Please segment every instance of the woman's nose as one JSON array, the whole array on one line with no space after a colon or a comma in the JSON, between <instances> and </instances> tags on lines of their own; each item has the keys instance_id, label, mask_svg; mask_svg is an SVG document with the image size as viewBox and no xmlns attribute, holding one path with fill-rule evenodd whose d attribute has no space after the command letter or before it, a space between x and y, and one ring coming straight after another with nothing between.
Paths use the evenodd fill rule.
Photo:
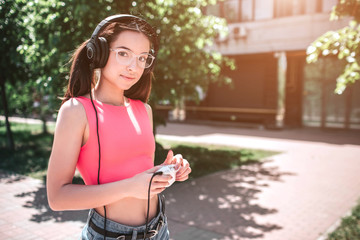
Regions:
<instances>
[{"instance_id":1,"label":"woman's nose","mask_svg":"<svg viewBox=\"0 0 360 240\"><path fill-rule=\"evenodd\" d=\"M127 67L129 71L130 70L132 71L136 70L137 65L137 61L136 57L133 57Z\"/></svg>"}]
</instances>

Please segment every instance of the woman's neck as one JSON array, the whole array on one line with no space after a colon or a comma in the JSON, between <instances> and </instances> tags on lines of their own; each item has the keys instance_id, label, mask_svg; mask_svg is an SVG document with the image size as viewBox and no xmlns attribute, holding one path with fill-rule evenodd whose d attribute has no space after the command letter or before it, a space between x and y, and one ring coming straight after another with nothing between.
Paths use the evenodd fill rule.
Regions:
<instances>
[{"instance_id":1,"label":"woman's neck","mask_svg":"<svg viewBox=\"0 0 360 240\"><path fill-rule=\"evenodd\" d=\"M125 106L126 102L126 98L124 95L124 91L108 87L98 83L92 91L92 95L94 99L107 104L118 106Z\"/></svg>"}]
</instances>

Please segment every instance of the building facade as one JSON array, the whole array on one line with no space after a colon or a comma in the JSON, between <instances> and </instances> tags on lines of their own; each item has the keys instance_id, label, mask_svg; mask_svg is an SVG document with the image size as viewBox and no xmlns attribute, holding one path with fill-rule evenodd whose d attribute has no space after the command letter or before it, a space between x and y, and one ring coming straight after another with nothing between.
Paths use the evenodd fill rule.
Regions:
<instances>
[{"instance_id":1,"label":"building facade","mask_svg":"<svg viewBox=\"0 0 360 240\"><path fill-rule=\"evenodd\" d=\"M334 91L337 77L342 71L344 65L336 58L322 58L316 63L306 64L306 50L313 41L324 33L330 30L336 30L348 25L349 18L337 21L329 21L330 14L332 7L336 5L337 0L226 0L207 8L205 13L226 18L228 22L229 34L225 36L219 36L215 41L213 48L225 55L234 59L236 64L236 71L224 70L225 74L232 78L232 85L221 85L211 84L200 105L186 104L186 119L215 120L237 122L246 122L263 124L270 127L296 127L309 126L327 128L335 128L356 129L360 128L360 82L351 86L341 95L336 95Z\"/></svg>"}]
</instances>

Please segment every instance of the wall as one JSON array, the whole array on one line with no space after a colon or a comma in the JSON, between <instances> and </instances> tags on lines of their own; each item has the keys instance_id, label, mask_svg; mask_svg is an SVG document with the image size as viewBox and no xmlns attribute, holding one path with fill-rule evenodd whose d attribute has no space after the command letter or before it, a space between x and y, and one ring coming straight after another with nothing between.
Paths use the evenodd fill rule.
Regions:
<instances>
[{"instance_id":1,"label":"wall","mask_svg":"<svg viewBox=\"0 0 360 240\"><path fill-rule=\"evenodd\" d=\"M293 16L267 20L262 20L249 22L229 24L229 34L227 38L219 39L217 43L212 46L212 49L218 50L225 55L254 54L281 51L287 51L306 50L309 45L318 37L330 30L340 29L348 24L348 19L344 19L340 21L333 21L329 22L329 13L320 13L318 14ZM237 36L233 33L235 28L239 28L239 33Z\"/></svg>"}]
</instances>

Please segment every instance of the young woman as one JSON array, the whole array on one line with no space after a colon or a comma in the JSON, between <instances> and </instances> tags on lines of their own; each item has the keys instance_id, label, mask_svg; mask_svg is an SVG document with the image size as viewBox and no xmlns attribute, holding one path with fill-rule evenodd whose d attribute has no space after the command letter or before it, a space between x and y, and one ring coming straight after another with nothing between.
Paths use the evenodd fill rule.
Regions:
<instances>
[{"instance_id":1,"label":"young woman","mask_svg":"<svg viewBox=\"0 0 360 240\"><path fill-rule=\"evenodd\" d=\"M155 143L152 131L152 111L147 102L150 92L153 67L158 49L156 32L145 20L131 15L115 15L103 20L95 30L90 40L84 42L73 54L68 86L58 116L55 130L53 146L49 162L47 177L47 193L50 207L55 211L90 209L88 220L82 232L82 239L169 239L167 220L164 214L164 201L160 194L168 186L171 176L165 174L159 175L154 174L161 166L154 166ZM188 163L181 155L174 156L170 150L162 165L176 164L176 181L186 181L191 170ZM77 185L72 183L76 167L84 179L85 185Z\"/></svg>"}]
</instances>

